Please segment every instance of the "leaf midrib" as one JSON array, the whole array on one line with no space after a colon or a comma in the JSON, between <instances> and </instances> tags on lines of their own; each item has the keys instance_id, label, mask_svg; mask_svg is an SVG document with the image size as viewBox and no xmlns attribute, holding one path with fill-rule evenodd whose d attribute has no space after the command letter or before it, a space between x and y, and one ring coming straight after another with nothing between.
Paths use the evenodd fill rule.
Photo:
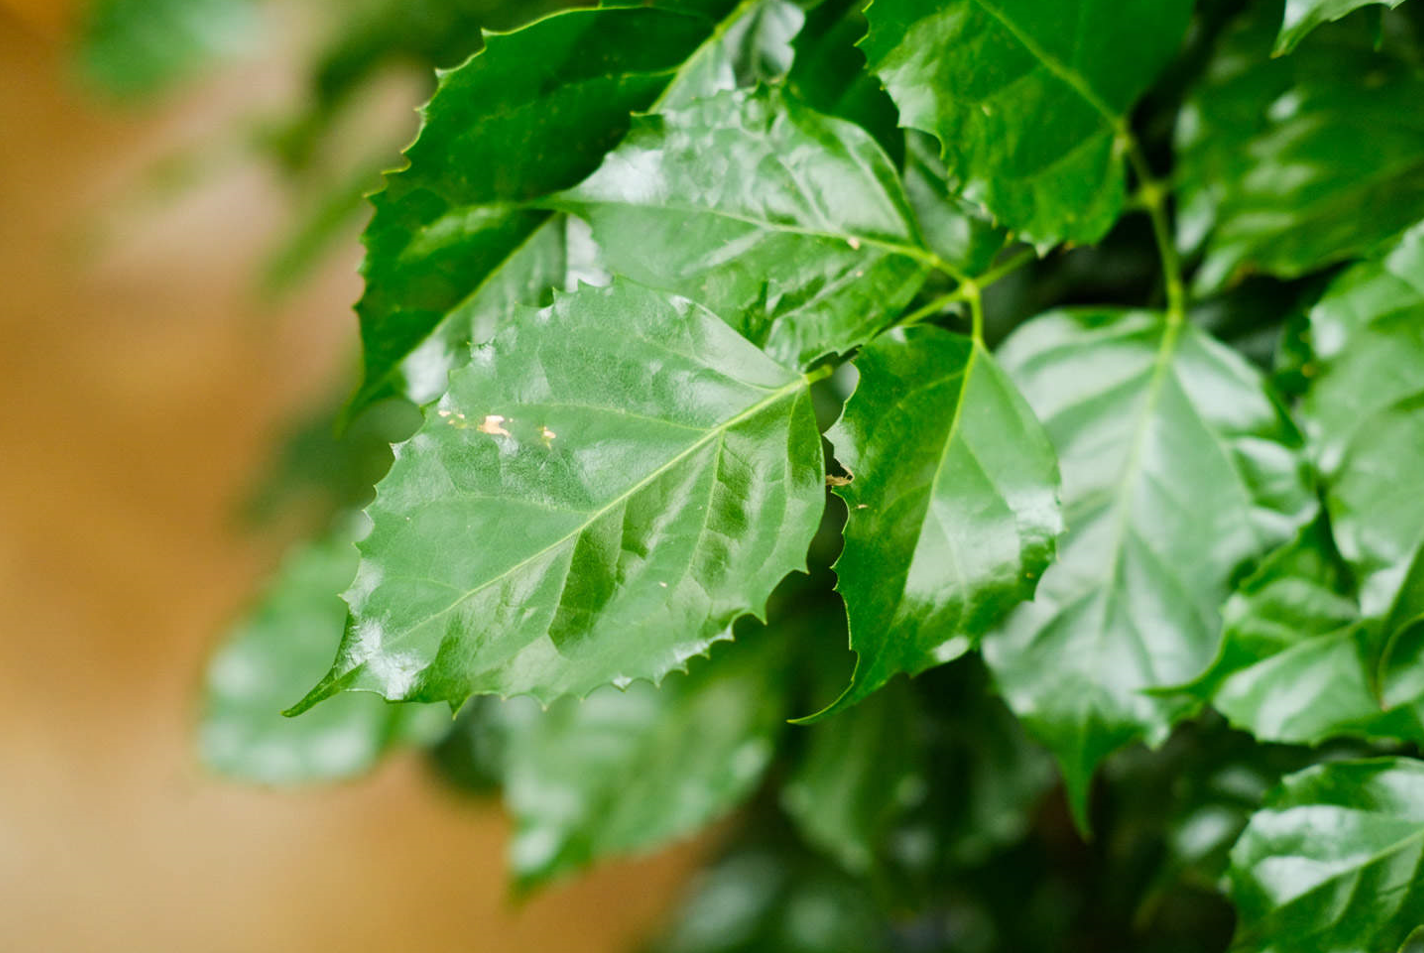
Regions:
<instances>
[{"instance_id":1,"label":"leaf midrib","mask_svg":"<svg viewBox=\"0 0 1424 953\"><path fill-rule=\"evenodd\" d=\"M795 380L773 391L751 406L706 431L704 435L646 476L599 508L587 514L587 518L569 532L499 573L476 584L446 606L409 625L392 640L398 644L404 637L423 628L429 623L447 614L480 593L551 553L577 537L604 516L697 452L713 440L723 436L738 424L753 417L789 396L808 386L807 380L799 374Z\"/></svg>"}]
</instances>

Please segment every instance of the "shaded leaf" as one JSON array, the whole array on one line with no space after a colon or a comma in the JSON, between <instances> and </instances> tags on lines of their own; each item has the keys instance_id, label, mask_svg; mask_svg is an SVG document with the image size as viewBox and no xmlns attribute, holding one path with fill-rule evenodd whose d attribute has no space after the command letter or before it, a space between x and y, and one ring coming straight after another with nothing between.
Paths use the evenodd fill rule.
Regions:
<instances>
[{"instance_id":1,"label":"shaded leaf","mask_svg":"<svg viewBox=\"0 0 1424 953\"><path fill-rule=\"evenodd\" d=\"M84 5L76 55L81 76L102 92L126 99L155 95L231 56L255 49L261 29L253 0L93 0Z\"/></svg>"},{"instance_id":2,"label":"shaded leaf","mask_svg":"<svg viewBox=\"0 0 1424 953\"><path fill-rule=\"evenodd\" d=\"M728 318L741 333L783 363L804 366L826 353L843 352L873 336L909 301L923 281L930 254L923 248L894 168L867 133L853 124L816 113L774 90L724 93L679 111L639 118L627 139L589 179L559 197L560 205L588 219L611 270L640 282L681 294Z\"/></svg>"},{"instance_id":3,"label":"shaded leaf","mask_svg":"<svg viewBox=\"0 0 1424 953\"><path fill-rule=\"evenodd\" d=\"M967 275L977 276L988 270L1007 242L1007 231L994 222L983 208L963 198L960 183L950 178L940 157L936 139L913 130L906 130L904 181L905 190L929 248L942 259L949 262Z\"/></svg>"},{"instance_id":4,"label":"shaded leaf","mask_svg":"<svg viewBox=\"0 0 1424 953\"><path fill-rule=\"evenodd\" d=\"M1066 534L1058 543L1059 560L1046 571L1033 603L1021 605L984 643L985 656L1012 709L1058 757L1080 825L1085 823L1087 790L1094 768L1104 756L1136 739L1160 744L1174 723L1195 709L1189 698L1147 692L1188 682L1206 668L1216 653L1220 635L1219 608L1238 569L1286 540L1309 515L1313 503L1299 457L1299 435L1266 390L1258 370L1187 323L1174 323L1155 312L1056 312L1028 322L1006 342L1000 358L1051 436L1061 463Z\"/></svg>"},{"instance_id":5,"label":"shaded leaf","mask_svg":"<svg viewBox=\"0 0 1424 953\"><path fill-rule=\"evenodd\" d=\"M860 658L851 684L831 711L861 700L899 672L915 674L960 655L1020 602L1030 597L1053 556L1055 539L1062 529L1057 461L1048 437L1013 384L982 345L929 325L884 334L862 350L856 360L861 378L842 418L827 434L853 481L835 490L847 503L846 545L835 567L850 621L850 642Z\"/></svg>"},{"instance_id":6,"label":"shaded leaf","mask_svg":"<svg viewBox=\"0 0 1424 953\"><path fill-rule=\"evenodd\" d=\"M1253 817L1231 854L1230 891L1240 917L1232 950L1238 953L1352 953L1363 950L1396 951L1424 921L1424 764L1410 759L1390 758L1319 765L1288 777Z\"/></svg>"},{"instance_id":7,"label":"shaded leaf","mask_svg":"<svg viewBox=\"0 0 1424 953\"><path fill-rule=\"evenodd\" d=\"M339 530L288 555L247 617L238 624L209 663L205 679L203 711L198 728L198 752L205 765L220 773L266 784L290 784L350 777L370 769L387 747L403 740L429 740L449 727L448 715L439 709L391 704L371 695L347 695L299 719L284 718L280 711L322 674L339 642L346 610L338 595L357 570L352 526L343 525Z\"/></svg>"},{"instance_id":8,"label":"shaded leaf","mask_svg":"<svg viewBox=\"0 0 1424 953\"><path fill-rule=\"evenodd\" d=\"M544 700L641 678L657 680L729 633L735 618L760 611L781 577L804 566L824 506L823 463L807 379L773 362L707 310L665 294L621 283L559 296L553 306L510 325L451 378L451 386L412 439L396 447L397 459L370 509L375 529L360 545L364 560L346 599L353 613L336 664L300 708L347 688L375 690L391 698L460 702L472 694L532 694Z\"/></svg>"},{"instance_id":9,"label":"shaded leaf","mask_svg":"<svg viewBox=\"0 0 1424 953\"><path fill-rule=\"evenodd\" d=\"M687 676L672 676L659 687L640 682L621 692L607 687L582 700L564 698L545 712L523 699L506 702L505 799L517 827L509 849L513 876L526 888L612 856L648 850L671 839L689 834L737 805L752 792L769 763L786 714L784 667L780 643L764 634L717 650L709 661L694 662Z\"/></svg>"},{"instance_id":10,"label":"shaded leaf","mask_svg":"<svg viewBox=\"0 0 1424 953\"><path fill-rule=\"evenodd\" d=\"M1065 240L1090 243L1102 237L1116 220L1124 201L1123 151L1129 110L1172 56L1186 29L1192 6L1190 0L878 0L867 9L871 30L863 45L870 63L899 107L902 124L939 137L950 174L964 183L964 196L987 207L1006 224L1039 247Z\"/></svg>"}]
</instances>

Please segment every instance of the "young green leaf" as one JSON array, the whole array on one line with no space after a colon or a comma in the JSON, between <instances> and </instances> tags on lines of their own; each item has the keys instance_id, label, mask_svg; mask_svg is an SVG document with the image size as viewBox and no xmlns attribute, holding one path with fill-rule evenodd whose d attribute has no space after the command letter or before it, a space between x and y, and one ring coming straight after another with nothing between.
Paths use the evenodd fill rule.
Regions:
<instances>
[{"instance_id":1,"label":"young green leaf","mask_svg":"<svg viewBox=\"0 0 1424 953\"><path fill-rule=\"evenodd\" d=\"M1411 707L1383 711L1374 681L1378 657L1377 639L1361 620L1348 570L1336 554L1327 522L1321 517L1304 528L1296 538L1267 558L1253 575L1244 581L1223 608L1225 631L1221 652L1211 669L1192 687L1237 727L1250 731L1258 740L1312 744L1343 735L1424 740L1424 724L1419 710Z\"/></svg>"},{"instance_id":2,"label":"young green leaf","mask_svg":"<svg viewBox=\"0 0 1424 953\"><path fill-rule=\"evenodd\" d=\"M783 787L781 802L806 841L839 861L848 871L864 874L871 868L877 850L896 816L923 794L922 749L915 739L921 712L908 684L900 682L888 686L852 710L803 730L809 733L806 751Z\"/></svg>"},{"instance_id":3,"label":"young green leaf","mask_svg":"<svg viewBox=\"0 0 1424 953\"><path fill-rule=\"evenodd\" d=\"M345 596L353 612L335 666L299 709L345 688L368 689L394 699L462 701L471 694L532 694L544 700L641 678L655 681L723 638L739 615L760 611L781 577L804 566L824 505L822 450L806 378L771 361L709 311L661 292L617 283L557 297L553 306L508 326L459 371L414 438L396 447L397 459L368 511L374 522L355 583Z\"/></svg>"},{"instance_id":4,"label":"young green leaf","mask_svg":"<svg viewBox=\"0 0 1424 953\"><path fill-rule=\"evenodd\" d=\"M1405 39L1393 39L1378 51L1373 34L1361 23L1347 21L1319 31L1288 58L1268 60L1275 26L1265 12L1257 9L1232 28L1224 38L1202 84L1184 106L1176 128L1184 227L1179 242L1188 248L1205 241L1206 255L1194 284L1203 291L1215 290L1234 278L1257 271L1288 278L1299 277L1327 265L1371 254L1424 216L1424 118L1416 104L1424 99L1424 82L1415 66L1420 51Z\"/></svg>"},{"instance_id":5,"label":"young green leaf","mask_svg":"<svg viewBox=\"0 0 1424 953\"><path fill-rule=\"evenodd\" d=\"M1232 953L1335 953L1397 950L1424 922L1424 764L1410 759L1390 758L1318 765L1288 777L1253 817L1231 853L1230 892L1240 915Z\"/></svg>"},{"instance_id":6,"label":"young green leaf","mask_svg":"<svg viewBox=\"0 0 1424 953\"><path fill-rule=\"evenodd\" d=\"M781 79L790 70L794 57L792 42L798 35L805 21L805 13L789 0L751 0L741 4L696 56L692 57L657 103L659 111L682 108L716 91L748 87ZM717 11L713 2L709 14L716 15Z\"/></svg>"},{"instance_id":7,"label":"young green leaf","mask_svg":"<svg viewBox=\"0 0 1424 953\"><path fill-rule=\"evenodd\" d=\"M781 362L803 367L824 354L849 350L880 331L919 289L932 256L923 246L894 168L870 136L856 125L811 111L775 90L723 93L684 109L638 119L629 137L590 178L558 198L560 206L589 220L612 272L686 296L732 321L737 330Z\"/></svg>"},{"instance_id":8,"label":"young green leaf","mask_svg":"<svg viewBox=\"0 0 1424 953\"><path fill-rule=\"evenodd\" d=\"M967 275L978 276L989 270L1007 242L1007 231L993 221L984 209L962 197L960 183L950 178L939 155L937 140L914 130L905 130L905 158L903 176L906 193L929 248Z\"/></svg>"},{"instance_id":9,"label":"young green leaf","mask_svg":"<svg viewBox=\"0 0 1424 953\"><path fill-rule=\"evenodd\" d=\"M1116 220L1124 201L1123 155L1129 109L1171 58L1186 29L1192 6L1190 0L877 0L866 9L871 29L863 45L870 63L899 107L902 124L939 137L950 174L964 183L965 197L982 204L1027 240L1043 247L1064 240L1091 243L1102 237Z\"/></svg>"},{"instance_id":10,"label":"young green leaf","mask_svg":"<svg viewBox=\"0 0 1424 953\"><path fill-rule=\"evenodd\" d=\"M254 608L234 629L208 665L202 714L198 729L198 754L206 766L220 773L266 784L288 784L344 778L367 771L389 745L405 740L427 740L449 727L448 714L422 706L393 705L370 695L348 695L299 719L283 718L280 711L322 674L340 640L346 610L337 593L350 582L358 566L351 525L342 525L337 531L288 555Z\"/></svg>"},{"instance_id":11,"label":"young green leaf","mask_svg":"<svg viewBox=\"0 0 1424 953\"><path fill-rule=\"evenodd\" d=\"M486 48L457 69L442 74L438 91L423 111L421 135L407 151L408 168L387 178L386 188L372 199L376 211L366 233L366 292L358 305L365 356L365 378L352 404L352 412L392 392L423 400L438 395L447 373L465 362L470 342L479 343L485 329L470 323L480 313L469 302L513 260L521 285L540 275L541 255L529 262L522 253L552 213L529 204L585 178L627 131L630 112L647 108L686 73L690 84L706 80L701 64L704 56L722 56L720 43L737 22L760 9L760 2L711 1L674 10L643 7L569 11L551 16L514 33L488 36ZM564 276L543 274L547 286L562 286ZM720 21L704 15L713 11L728 18Z\"/></svg>"},{"instance_id":12,"label":"young green leaf","mask_svg":"<svg viewBox=\"0 0 1424 953\"><path fill-rule=\"evenodd\" d=\"M1369 6L1386 6L1392 10L1405 0L1288 0L1273 52L1277 56L1290 53L1307 34L1325 23L1341 19L1358 9Z\"/></svg>"},{"instance_id":13,"label":"young green leaf","mask_svg":"<svg viewBox=\"0 0 1424 953\"><path fill-rule=\"evenodd\" d=\"M1000 358L1051 436L1061 462L1066 532L1031 604L1022 605L984 643L986 658L1011 707L1059 759L1078 821L1086 827L1086 799L1094 768L1103 757L1136 739L1160 744L1173 724L1196 707L1190 698L1146 693L1192 680L1213 660L1220 635L1219 607L1238 568L1286 540L1309 515L1314 504L1299 457L1300 436L1264 388L1259 371L1191 325L1151 312L1080 311L1051 313L1027 323L1005 344Z\"/></svg>"},{"instance_id":14,"label":"young green leaf","mask_svg":"<svg viewBox=\"0 0 1424 953\"><path fill-rule=\"evenodd\" d=\"M981 344L928 325L882 334L855 359L861 378L843 416L828 435L852 482L835 490L849 507L845 547L835 567L850 622L850 642L860 658L850 687L828 712L843 708L873 692L898 672L914 674L957 657L1033 591L1053 557L1055 540L1062 529L1058 468L1052 444L1017 389Z\"/></svg>"},{"instance_id":15,"label":"young green leaf","mask_svg":"<svg viewBox=\"0 0 1424 953\"><path fill-rule=\"evenodd\" d=\"M1424 225L1414 229L1381 261L1360 265L1338 277L1308 317L1315 365L1301 410L1327 488L1326 503L1340 551L1357 576L1364 615L1386 622L1386 631L1397 631L1424 613L1424 498L1418 491L1418 475L1424 471L1424 276Z\"/></svg>"},{"instance_id":16,"label":"young green leaf","mask_svg":"<svg viewBox=\"0 0 1424 953\"><path fill-rule=\"evenodd\" d=\"M689 675L669 678L658 688L640 682L621 692L606 687L581 700L565 698L544 712L520 699L505 703L505 802L517 825L509 853L516 882L527 888L613 856L648 850L674 838L687 835L731 809L752 792L770 761L786 715L784 645L766 634L717 650L709 661L694 662Z\"/></svg>"}]
</instances>

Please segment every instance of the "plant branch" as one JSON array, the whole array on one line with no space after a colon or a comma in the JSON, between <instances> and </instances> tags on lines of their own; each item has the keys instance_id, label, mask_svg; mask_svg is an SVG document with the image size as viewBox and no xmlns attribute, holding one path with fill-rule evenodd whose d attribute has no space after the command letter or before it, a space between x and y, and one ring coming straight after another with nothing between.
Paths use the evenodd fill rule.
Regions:
<instances>
[{"instance_id":1,"label":"plant branch","mask_svg":"<svg viewBox=\"0 0 1424 953\"><path fill-rule=\"evenodd\" d=\"M1124 121L1119 127L1119 140L1124 143L1127 158L1138 180L1137 200L1150 218L1161 261L1167 304L1167 315L1169 322L1177 323L1184 319L1186 310L1186 296L1180 259L1173 241L1171 225L1167 209L1169 190L1164 181L1155 177L1138 140Z\"/></svg>"}]
</instances>

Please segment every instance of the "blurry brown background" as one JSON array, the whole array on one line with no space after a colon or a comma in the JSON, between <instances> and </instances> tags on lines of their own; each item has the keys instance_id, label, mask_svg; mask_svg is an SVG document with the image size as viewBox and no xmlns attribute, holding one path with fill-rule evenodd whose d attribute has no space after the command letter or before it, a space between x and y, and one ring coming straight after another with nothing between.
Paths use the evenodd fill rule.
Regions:
<instances>
[{"instance_id":1,"label":"blurry brown background","mask_svg":"<svg viewBox=\"0 0 1424 953\"><path fill-rule=\"evenodd\" d=\"M145 170L174 149L210 138L285 82L280 63L252 64L150 112L116 111L91 102L72 82L63 44L65 10L42 0L0 0L0 857L0 951L76 951L604 951L625 950L655 924L690 862L692 851L609 867L516 909L506 902L502 853L507 824L494 807L461 799L434 784L415 756L397 757L367 781L294 793L248 790L205 776L191 758L189 733L198 673L211 642L279 554L281 539L243 532L232 512L267 458L281 424L332 389L355 346L356 245L275 309L253 292L253 276L285 213L281 191L259 167L232 169L162 207L134 209L130 195Z\"/></svg>"}]
</instances>

